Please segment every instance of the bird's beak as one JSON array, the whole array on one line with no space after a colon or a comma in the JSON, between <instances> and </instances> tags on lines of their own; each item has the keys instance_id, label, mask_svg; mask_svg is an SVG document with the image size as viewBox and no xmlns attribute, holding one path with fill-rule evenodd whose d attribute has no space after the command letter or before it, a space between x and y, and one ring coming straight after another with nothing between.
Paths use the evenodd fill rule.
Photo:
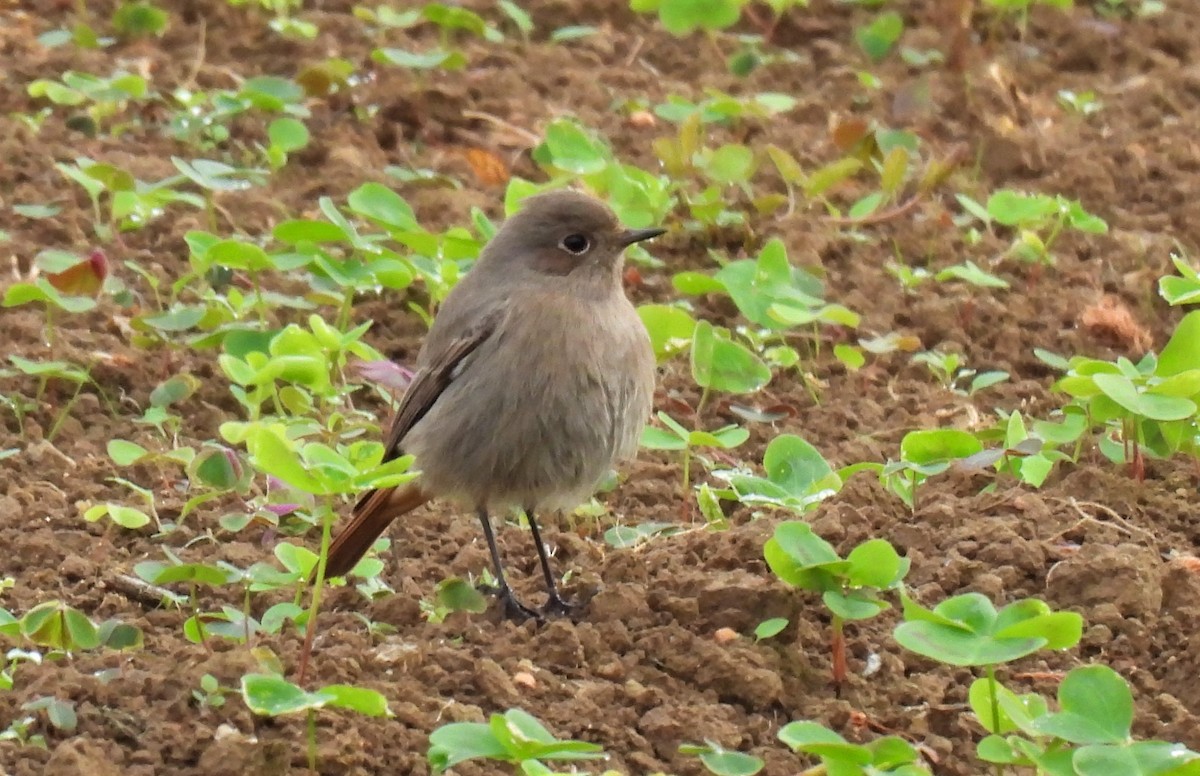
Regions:
<instances>
[{"instance_id":1,"label":"bird's beak","mask_svg":"<svg viewBox=\"0 0 1200 776\"><path fill-rule=\"evenodd\" d=\"M642 229L626 229L618 235L618 243L623 247L662 235L667 231L665 228L646 228Z\"/></svg>"}]
</instances>

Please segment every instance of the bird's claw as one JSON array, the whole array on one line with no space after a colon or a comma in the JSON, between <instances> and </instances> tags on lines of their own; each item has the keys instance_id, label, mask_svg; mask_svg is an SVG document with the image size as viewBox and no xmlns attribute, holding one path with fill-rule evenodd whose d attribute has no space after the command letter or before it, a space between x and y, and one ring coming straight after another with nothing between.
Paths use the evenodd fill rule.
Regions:
<instances>
[{"instance_id":1,"label":"bird's claw","mask_svg":"<svg viewBox=\"0 0 1200 776\"><path fill-rule=\"evenodd\" d=\"M503 616L507 619L519 622L530 619L540 622L544 621L542 614L538 611L520 601L508 586L480 585L477 589L481 592L495 596L502 606Z\"/></svg>"},{"instance_id":2,"label":"bird's claw","mask_svg":"<svg viewBox=\"0 0 1200 776\"><path fill-rule=\"evenodd\" d=\"M580 607L578 604L569 602L563 599L557 592L551 594L549 598L540 610L543 616L560 616L569 617L576 613Z\"/></svg>"}]
</instances>

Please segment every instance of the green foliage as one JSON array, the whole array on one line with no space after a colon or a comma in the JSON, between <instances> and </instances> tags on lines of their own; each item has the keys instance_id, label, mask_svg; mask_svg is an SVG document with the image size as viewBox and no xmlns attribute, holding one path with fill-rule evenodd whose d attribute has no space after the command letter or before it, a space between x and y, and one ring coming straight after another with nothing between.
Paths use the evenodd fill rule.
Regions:
<instances>
[{"instance_id":1,"label":"green foliage","mask_svg":"<svg viewBox=\"0 0 1200 776\"><path fill-rule=\"evenodd\" d=\"M760 758L740 752L726 749L713 741L708 741L703 745L684 744L679 747L680 754L696 756L709 772L721 776L753 776L761 771L765 763Z\"/></svg>"},{"instance_id":2,"label":"green foliage","mask_svg":"<svg viewBox=\"0 0 1200 776\"><path fill-rule=\"evenodd\" d=\"M168 26L169 14L146 0L136 0L132 2L123 2L113 14L112 21L113 29L124 36L131 37L160 37L165 33Z\"/></svg>"},{"instance_id":3,"label":"green foliage","mask_svg":"<svg viewBox=\"0 0 1200 776\"><path fill-rule=\"evenodd\" d=\"M1195 458L1200 456L1196 446L1198 410L1200 399L1200 310L1185 315L1160 355L1148 354L1136 364L1123 357L1111 362L1077 356L1068 361L1066 374L1055 384L1054 389L1071 397L1073 406L1085 413L1091 427L1100 431L1100 451L1113 462L1137 462L1145 452L1160 458L1182 452Z\"/></svg>"},{"instance_id":4,"label":"green foliage","mask_svg":"<svg viewBox=\"0 0 1200 776\"><path fill-rule=\"evenodd\" d=\"M899 589L909 569L911 561L900 556L889 542L883 539L870 539L858 545L843 559L830 544L816 534L808 523L794 521L777 524L773 537L765 543L763 553L768 565L778 578L793 587L821 593L823 602L832 614L833 646L833 680L840 684L845 678L845 666L843 628L845 622L871 618L890 607L881 597L882 592Z\"/></svg>"},{"instance_id":5,"label":"green foliage","mask_svg":"<svg viewBox=\"0 0 1200 776\"><path fill-rule=\"evenodd\" d=\"M730 489L719 494L723 497L753 506L765 505L792 510L801 514L812 509L822 501L838 492L842 486L842 479L829 465L817 449L800 437L792 434L777 435L767 446L761 463L765 476L753 475L740 470L722 471L715 473L729 483Z\"/></svg>"},{"instance_id":6,"label":"green foliage","mask_svg":"<svg viewBox=\"0 0 1200 776\"><path fill-rule=\"evenodd\" d=\"M252 712L264 716L280 716L297 713L314 711L324 708L343 709L374 717L390 717L392 714L383 695L373 690L347 685L328 685L313 692L306 691L280 676L272 674L246 674L241 679L241 690L243 701Z\"/></svg>"},{"instance_id":7,"label":"green foliage","mask_svg":"<svg viewBox=\"0 0 1200 776\"><path fill-rule=\"evenodd\" d=\"M487 610L487 600L475 587L465 580L453 576L438 583L433 600L429 601L422 600L421 607L426 619L433 623L441 623L452 613L463 611L479 614Z\"/></svg>"},{"instance_id":8,"label":"green foliage","mask_svg":"<svg viewBox=\"0 0 1200 776\"><path fill-rule=\"evenodd\" d=\"M794 721L779 729L778 738L796 752L818 757L827 773L848 776L873 776L892 773L896 776L927 776L931 772L923 765L917 749L899 736L883 737L862 745L849 743L839 734L817 723L809 721Z\"/></svg>"},{"instance_id":9,"label":"green foliage","mask_svg":"<svg viewBox=\"0 0 1200 776\"><path fill-rule=\"evenodd\" d=\"M890 460L885 464L862 464L856 470L876 471L882 484L915 512L918 504L917 498L919 485L930 477L946 472L956 461L967 459L981 452L983 448L982 442L974 435L957 429L932 429L908 432L901 441L899 460Z\"/></svg>"},{"instance_id":10,"label":"green foliage","mask_svg":"<svg viewBox=\"0 0 1200 776\"><path fill-rule=\"evenodd\" d=\"M1103 665L1077 666L1064 677L1058 689L1058 712L1050 711L1044 698L1034 694L1019 695L1002 686L997 687L994 706L986 678L975 681L969 695L971 708L989 735L978 743L979 759L1004 766L1035 767L1041 772L1084 776L1129 773L1181 776L1200 773L1200 755L1179 744L1156 741L1135 741L1131 733L1134 711L1132 694L1126 682L1113 670Z\"/></svg>"},{"instance_id":11,"label":"green foliage","mask_svg":"<svg viewBox=\"0 0 1200 776\"><path fill-rule=\"evenodd\" d=\"M475 759L483 759L516 764L527 770L527 765L545 760L574 761L601 759L605 756L597 745L580 741L556 739L535 717L520 709L511 709L503 714L492 714L487 723L460 722L443 725L431 733L428 759L433 773L439 774L460 763Z\"/></svg>"},{"instance_id":12,"label":"green foliage","mask_svg":"<svg viewBox=\"0 0 1200 776\"><path fill-rule=\"evenodd\" d=\"M962 356L956 353L949 353L933 350L915 354L912 358L913 362L925 365L945 388L955 393L968 396L973 395L979 391L1009 380L1009 373L995 370L978 373L973 369L966 367Z\"/></svg>"},{"instance_id":13,"label":"green foliage","mask_svg":"<svg viewBox=\"0 0 1200 776\"><path fill-rule=\"evenodd\" d=\"M889 607L878 597L881 592L896 589L908 572L910 561L898 555L890 543L882 539L871 539L855 547L845 559L841 558L830 544L816 535L807 523L791 521L776 525L774 536L765 544L764 553L768 566L781 580L795 587L821 593L823 601L836 617L845 620L869 619Z\"/></svg>"},{"instance_id":14,"label":"green foliage","mask_svg":"<svg viewBox=\"0 0 1200 776\"><path fill-rule=\"evenodd\" d=\"M689 430L665 412L659 411L657 417L664 427L647 426L643 431L641 445L649 449L658 450L682 451L682 492L688 493L690 486L690 462L694 450L707 448L720 449L731 449L743 444L749 437L749 431L736 425L728 425L711 432L696 430Z\"/></svg>"},{"instance_id":15,"label":"green foliage","mask_svg":"<svg viewBox=\"0 0 1200 776\"><path fill-rule=\"evenodd\" d=\"M59 80L39 79L30 83L25 89L31 98L47 100L57 106L68 108L84 108L81 112L72 112L67 121L68 126L93 137L103 130L119 135L123 127L111 124L111 120L123 116L131 103L141 103L154 97L146 80L140 76L119 70L107 78L74 71L66 71Z\"/></svg>"},{"instance_id":16,"label":"green foliage","mask_svg":"<svg viewBox=\"0 0 1200 776\"><path fill-rule=\"evenodd\" d=\"M1080 203L1060 195L1053 197L1043 194L1027 194L1003 188L991 194L985 207L964 194L956 195L959 202L967 213L980 220L990 229L994 223L1015 232L1009 249L1000 258L1014 258L1026 263L1052 265L1056 262L1051 248L1064 229L1070 229L1086 234L1107 234L1107 223L1101 218L1086 211Z\"/></svg>"},{"instance_id":17,"label":"green foliage","mask_svg":"<svg viewBox=\"0 0 1200 776\"><path fill-rule=\"evenodd\" d=\"M902 16L898 12L892 11L877 14L873 17L871 22L857 29L855 33L856 42L873 64L883 60L899 40L904 31L904 24Z\"/></svg>"},{"instance_id":18,"label":"green foliage","mask_svg":"<svg viewBox=\"0 0 1200 776\"><path fill-rule=\"evenodd\" d=\"M1171 259L1179 275L1164 276L1159 279L1159 293L1168 303L1174 306L1200 303L1200 273L1191 264L1186 254L1180 250L1172 253Z\"/></svg>"},{"instance_id":19,"label":"green foliage","mask_svg":"<svg viewBox=\"0 0 1200 776\"><path fill-rule=\"evenodd\" d=\"M640 13L657 13L660 22L667 31L678 37L686 36L699 29L711 32L725 29L735 24L740 18L743 0L631 0L630 5L631 9Z\"/></svg>"},{"instance_id":20,"label":"green foliage","mask_svg":"<svg viewBox=\"0 0 1200 776\"><path fill-rule=\"evenodd\" d=\"M1036 599L1026 599L1011 603L998 611L986 597L977 593L959 595L942 602L930 611L902 593L905 621L897 626L894 635L900 645L911 651L940 662L958 666L992 666L1021 658L1044 648L1061 650L1076 646L1082 634L1082 617L1074 612L1053 612L1046 603Z\"/></svg>"}]
</instances>

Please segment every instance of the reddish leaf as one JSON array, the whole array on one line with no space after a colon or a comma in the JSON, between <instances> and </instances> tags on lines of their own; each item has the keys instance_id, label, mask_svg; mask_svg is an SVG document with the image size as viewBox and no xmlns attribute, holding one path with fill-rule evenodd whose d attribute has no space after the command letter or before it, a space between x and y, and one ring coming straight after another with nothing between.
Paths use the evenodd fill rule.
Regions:
<instances>
[{"instance_id":1,"label":"reddish leaf","mask_svg":"<svg viewBox=\"0 0 1200 776\"><path fill-rule=\"evenodd\" d=\"M88 258L57 273L50 273L46 276L49 283L60 292L68 295L93 296L99 292L109 271L108 261L104 251L96 249L89 254Z\"/></svg>"},{"instance_id":2,"label":"reddish leaf","mask_svg":"<svg viewBox=\"0 0 1200 776\"><path fill-rule=\"evenodd\" d=\"M487 150L479 148L469 148L464 151L464 156L478 180L484 185L497 186L506 184L511 176L506 163L495 154Z\"/></svg>"},{"instance_id":3,"label":"reddish leaf","mask_svg":"<svg viewBox=\"0 0 1200 776\"><path fill-rule=\"evenodd\" d=\"M361 377L384 387L396 393L402 393L406 390L414 375L413 371L387 360L380 360L376 361L362 361L354 362L352 367Z\"/></svg>"},{"instance_id":4,"label":"reddish leaf","mask_svg":"<svg viewBox=\"0 0 1200 776\"><path fill-rule=\"evenodd\" d=\"M857 117L852 117L840 121L834 125L831 131L832 140L837 148L844 152L849 152L869 135L869 127L866 121Z\"/></svg>"}]
</instances>

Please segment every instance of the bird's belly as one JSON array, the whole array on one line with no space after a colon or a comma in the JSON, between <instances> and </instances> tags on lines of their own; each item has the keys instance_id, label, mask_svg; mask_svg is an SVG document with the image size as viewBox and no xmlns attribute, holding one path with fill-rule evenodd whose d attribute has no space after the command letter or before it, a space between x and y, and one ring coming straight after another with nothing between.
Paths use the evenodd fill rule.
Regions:
<instances>
[{"instance_id":1,"label":"bird's belly","mask_svg":"<svg viewBox=\"0 0 1200 776\"><path fill-rule=\"evenodd\" d=\"M580 369L571 380L539 379L535 374L520 382L518 390L503 390L490 381L465 380L452 386L406 440L405 448L414 454L427 489L436 495L479 505L541 509L571 508L586 500L617 459L634 452L642 418L630 418L627 393L620 380L605 380ZM437 412L451 406L472 408L469 412Z\"/></svg>"}]
</instances>

